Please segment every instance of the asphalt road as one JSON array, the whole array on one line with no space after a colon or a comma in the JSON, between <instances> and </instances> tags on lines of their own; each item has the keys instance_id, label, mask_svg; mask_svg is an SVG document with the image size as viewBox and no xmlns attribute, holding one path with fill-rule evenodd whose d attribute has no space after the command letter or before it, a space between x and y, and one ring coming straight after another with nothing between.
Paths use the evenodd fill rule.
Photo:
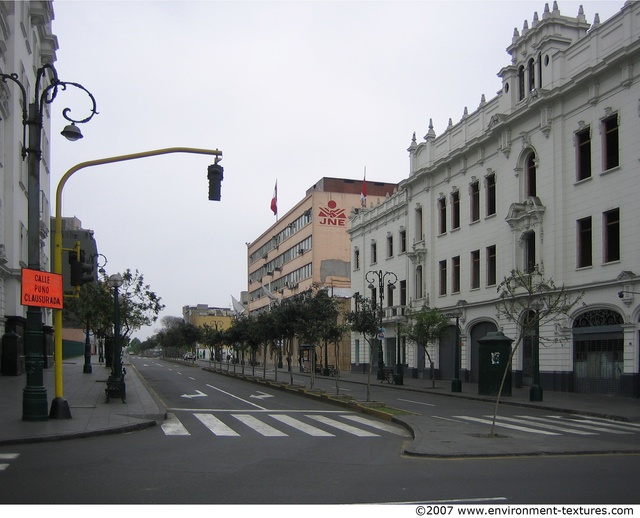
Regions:
<instances>
[{"instance_id":1,"label":"asphalt road","mask_svg":"<svg viewBox=\"0 0 640 518\"><path fill-rule=\"evenodd\" d=\"M135 364L164 402L173 418L167 424L135 433L50 443L15 445L0 448L0 462L7 467L0 471L0 501L4 503L59 503L234 504L411 503L448 502L461 504L586 503L638 503L637 482L640 478L639 456L559 456L555 457L442 460L401 456L403 442L408 440L402 428L378 428L386 423L368 417L366 423L351 419L363 416L282 392L272 393L259 386L192 368L156 361ZM445 414L444 408L427 406L433 402L421 401L425 409Z\"/></svg>"}]
</instances>

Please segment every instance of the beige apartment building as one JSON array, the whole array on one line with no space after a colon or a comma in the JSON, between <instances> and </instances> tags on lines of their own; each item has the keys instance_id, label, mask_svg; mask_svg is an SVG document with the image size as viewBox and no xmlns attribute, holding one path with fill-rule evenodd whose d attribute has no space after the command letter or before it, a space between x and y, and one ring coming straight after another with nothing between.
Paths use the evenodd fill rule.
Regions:
<instances>
[{"instance_id":1,"label":"beige apartment building","mask_svg":"<svg viewBox=\"0 0 640 518\"><path fill-rule=\"evenodd\" d=\"M397 188L397 184L366 181L366 200L362 199L363 181L324 177L309 188L304 197L297 204L256 239L248 245L248 309L251 314L267 310L271 305L302 293L315 285L326 287L333 296L342 299L347 310L350 306L351 288L351 278L350 240L348 232L349 216L354 209L359 210L363 205L380 203L393 194ZM350 366L350 338L345 336L344 341L338 348L338 359L333 348L328 348L327 356L318 358L318 363L337 366L341 370L348 370ZM309 358L309 349L296 347L294 357L302 359L300 367L304 368Z\"/></svg>"}]
</instances>

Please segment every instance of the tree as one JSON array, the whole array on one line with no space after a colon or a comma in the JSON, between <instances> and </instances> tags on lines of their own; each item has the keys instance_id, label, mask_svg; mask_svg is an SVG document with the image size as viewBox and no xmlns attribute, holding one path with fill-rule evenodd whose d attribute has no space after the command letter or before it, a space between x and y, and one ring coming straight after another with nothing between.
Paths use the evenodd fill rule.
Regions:
<instances>
[{"instance_id":1,"label":"tree","mask_svg":"<svg viewBox=\"0 0 640 518\"><path fill-rule=\"evenodd\" d=\"M583 298L584 292L571 292L562 285L558 287L551 278L546 280L536 267L532 273L514 270L498 285L497 290L499 297L495 305L499 316L515 324L517 337L510 354L502 378L496 401L490 434L494 435L495 425L500 398L508 371L510 369L513 357L519 346L527 336L531 336L540 344L556 343L561 340L556 336L544 335L540 333L540 329L552 326L568 316L573 308Z\"/></svg>"},{"instance_id":2,"label":"tree","mask_svg":"<svg viewBox=\"0 0 640 518\"><path fill-rule=\"evenodd\" d=\"M408 322L405 328L405 333L410 340L414 342L419 346L423 347L430 364L430 375L432 382L432 387L435 387L434 363L429 353L428 346L439 339L443 331L449 324L449 318L436 309L425 306L418 312L410 312L408 315Z\"/></svg>"},{"instance_id":3,"label":"tree","mask_svg":"<svg viewBox=\"0 0 640 518\"><path fill-rule=\"evenodd\" d=\"M279 305L272 308L271 312L274 317L275 332L283 340L283 348L287 363L290 377L290 385L294 385L292 364L293 346L294 340L298 331L301 318L301 307L297 300L292 298L282 301Z\"/></svg>"},{"instance_id":4,"label":"tree","mask_svg":"<svg viewBox=\"0 0 640 518\"><path fill-rule=\"evenodd\" d=\"M356 309L347 313L345 318L348 325L352 330L363 335L365 340L369 345L369 362L367 382L367 401L370 401L371 393L371 388L370 384L371 376L374 342L378 332L378 314L371 300L357 295L356 298Z\"/></svg>"},{"instance_id":5,"label":"tree","mask_svg":"<svg viewBox=\"0 0 640 518\"><path fill-rule=\"evenodd\" d=\"M156 293L151 290L149 285L144 283L144 277L138 270L132 271L128 269L122 274L123 284L119 289L119 293L121 298L120 307L121 333L123 337L127 338L135 331L144 326L149 326L157 321L159 313L166 307L161 302L161 298L156 295Z\"/></svg>"},{"instance_id":6,"label":"tree","mask_svg":"<svg viewBox=\"0 0 640 518\"><path fill-rule=\"evenodd\" d=\"M155 335L158 344L168 353L170 357L178 357L186 351L194 348L201 335L200 329L196 326L186 322L181 317L171 316L164 316L161 322L163 326Z\"/></svg>"},{"instance_id":7,"label":"tree","mask_svg":"<svg viewBox=\"0 0 640 518\"><path fill-rule=\"evenodd\" d=\"M302 301L301 306L301 311L298 329L298 336L301 342L307 343L314 346L314 351L313 358L315 358L315 344L320 343L321 349L328 347L328 343L333 340L338 340L342 336L343 330L339 324L338 319L340 312L336 299L332 298L326 289L320 289L307 295ZM315 377L315 365L313 365L310 379L312 390Z\"/></svg>"}]
</instances>

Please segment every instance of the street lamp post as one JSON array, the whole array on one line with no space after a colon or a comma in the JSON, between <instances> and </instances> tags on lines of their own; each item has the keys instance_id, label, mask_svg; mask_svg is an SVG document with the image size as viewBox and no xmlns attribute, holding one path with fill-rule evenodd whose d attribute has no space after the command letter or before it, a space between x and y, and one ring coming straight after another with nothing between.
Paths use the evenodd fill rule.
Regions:
<instances>
[{"instance_id":1,"label":"street lamp post","mask_svg":"<svg viewBox=\"0 0 640 518\"><path fill-rule=\"evenodd\" d=\"M375 287L374 280L378 279L379 301L378 311L379 319L379 333L382 333L384 311L383 310L384 295L385 279L387 279L386 284L388 288L393 290L397 281L397 277L395 273L391 272L384 272L380 271L368 271L365 275L365 280L368 284L368 288L373 290ZM378 339L378 365L377 380L384 380L384 371L383 344L382 339L379 334Z\"/></svg>"},{"instance_id":2,"label":"street lamp post","mask_svg":"<svg viewBox=\"0 0 640 518\"><path fill-rule=\"evenodd\" d=\"M457 310L446 314L447 317L451 318L455 318L455 333L454 356L454 376L452 380L451 392L462 392L462 383L460 379L460 335L459 320L462 315L462 311Z\"/></svg>"},{"instance_id":3,"label":"street lamp post","mask_svg":"<svg viewBox=\"0 0 640 518\"><path fill-rule=\"evenodd\" d=\"M123 277L119 274L113 274L108 279L107 284L114 289L114 339L113 346L112 369L111 374L107 381L106 393L107 403L111 397L119 397L124 404L126 401L126 389L122 365L120 335L120 318L119 289L123 283Z\"/></svg>"},{"instance_id":4,"label":"street lamp post","mask_svg":"<svg viewBox=\"0 0 640 518\"><path fill-rule=\"evenodd\" d=\"M82 138L82 134L75 124L88 122L97 113L95 100L92 94L78 83L59 81L54 64L45 64L36 71L34 97L33 102L28 103L26 90L16 73L0 75L3 82L12 81L20 88L22 99L23 142L22 159L28 158L28 264L30 269L40 270L40 164L42 153L41 144L44 108L53 102L58 92L72 86L84 91L90 98L92 103L91 113L87 118L80 120L69 117L70 109L66 107L62 113L63 117L71 123L64 128L62 135L69 140L74 141ZM23 394L23 421L42 421L60 414L70 414L66 402L53 400L50 416L47 412L47 394L43 382L43 332L42 311L40 307L28 306L25 339L25 354L26 384ZM41 86L48 71L50 84L41 90ZM55 356L56 367L62 364L62 356Z\"/></svg>"}]
</instances>

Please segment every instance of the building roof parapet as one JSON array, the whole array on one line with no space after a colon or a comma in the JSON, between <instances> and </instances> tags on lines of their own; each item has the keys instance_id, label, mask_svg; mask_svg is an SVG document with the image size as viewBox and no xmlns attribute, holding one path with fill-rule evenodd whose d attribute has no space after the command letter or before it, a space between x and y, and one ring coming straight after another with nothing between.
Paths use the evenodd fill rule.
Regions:
<instances>
[{"instance_id":1,"label":"building roof parapet","mask_svg":"<svg viewBox=\"0 0 640 518\"><path fill-rule=\"evenodd\" d=\"M351 228L346 231L350 233L356 228L376 221L401 208L406 208L407 204L407 191L401 188L395 190L391 196L387 195L382 201L379 197L375 206L372 202L369 208L354 209L349 217L351 224Z\"/></svg>"}]
</instances>

